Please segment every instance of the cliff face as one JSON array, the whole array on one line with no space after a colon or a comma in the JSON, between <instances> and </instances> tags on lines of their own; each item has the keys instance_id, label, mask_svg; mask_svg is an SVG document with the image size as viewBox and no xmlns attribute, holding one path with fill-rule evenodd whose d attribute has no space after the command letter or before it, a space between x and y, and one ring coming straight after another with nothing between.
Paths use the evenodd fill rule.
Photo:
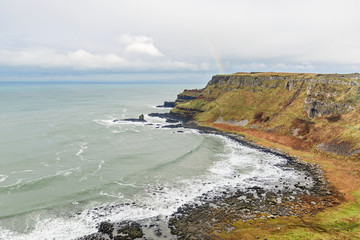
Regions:
<instances>
[{"instance_id":1,"label":"cliff face","mask_svg":"<svg viewBox=\"0 0 360 240\"><path fill-rule=\"evenodd\" d=\"M213 77L202 91L197 90L193 92L189 91L179 94L176 107L172 110L173 114L197 121L199 124L225 127L238 127L239 131L249 129L270 133L277 137L285 136L302 143L292 147L304 148L357 158L360 156L360 74L313 74L291 73L237 73L229 75L217 75ZM191 98L181 98L191 94Z\"/></svg>"}]
</instances>

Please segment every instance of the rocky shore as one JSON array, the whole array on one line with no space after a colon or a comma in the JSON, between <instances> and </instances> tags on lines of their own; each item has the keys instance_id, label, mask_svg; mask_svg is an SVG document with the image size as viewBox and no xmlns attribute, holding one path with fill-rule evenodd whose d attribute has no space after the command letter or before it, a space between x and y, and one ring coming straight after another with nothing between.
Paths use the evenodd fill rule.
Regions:
<instances>
[{"instance_id":1,"label":"rocky shore","mask_svg":"<svg viewBox=\"0 0 360 240\"><path fill-rule=\"evenodd\" d=\"M310 185L299 182L295 185L295 189L288 189L286 180L277 184L285 185L280 190L276 190L277 186L271 192L261 187L254 187L243 190L224 187L220 193L214 193L210 192L203 195L193 203L185 204L170 216L160 216L135 222L127 221L117 223L103 222L98 227L98 232L78 239L79 240L92 240L113 239L117 240L140 239L215 239L215 234L223 231L230 232L233 228L231 223L241 220L245 222L252 219L266 219L292 215L299 217L305 214L313 214L327 207L337 205L342 199L342 195L332 188L324 178L323 173L317 165L303 162L278 150L268 149L248 141L240 135L225 132L212 128L199 126L190 119L182 118L169 113L153 113L148 116L164 118L170 123L175 124L162 127L198 129L203 134L216 134L228 137L243 145L287 159L280 167L286 169L294 169L305 173L306 178L312 179L314 184Z\"/></svg>"}]
</instances>

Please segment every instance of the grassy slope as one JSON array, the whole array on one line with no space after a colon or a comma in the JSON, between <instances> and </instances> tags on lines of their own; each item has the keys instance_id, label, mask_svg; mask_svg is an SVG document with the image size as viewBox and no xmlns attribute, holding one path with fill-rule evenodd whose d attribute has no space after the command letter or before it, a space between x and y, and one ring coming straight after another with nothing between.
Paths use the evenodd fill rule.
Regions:
<instances>
[{"instance_id":1,"label":"grassy slope","mask_svg":"<svg viewBox=\"0 0 360 240\"><path fill-rule=\"evenodd\" d=\"M264 131L274 132L274 134L283 135L300 139L314 148L319 144L333 140L340 142L348 142L350 148L355 149L360 148L360 108L360 96L358 88L340 84L309 84L302 86L302 82L300 77L313 77L317 74L292 74L284 73L274 75L277 77L287 77L299 80L295 82L291 90L287 90L284 86L287 81L282 79L268 80L263 82L263 86L244 86L240 87L236 86L236 81L227 80L227 84L213 84L206 87L200 99L178 105L172 112L182 114L190 110L196 110L202 112L194 116L196 120L203 124L211 123L217 120L221 116L225 122L233 119L239 121L246 119L251 122L247 126ZM335 102L339 104L351 104L356 109L348 113L336 116L328 116L320 117L310 120L304 108L304 102L306 97L311 97L323 102ZM313 96L307 93L307 87L311 87L311 91L319 95ZM243 73L240 73L250 79L254 77L251 75L247 76ZM256 74L262 76L270 73ZM293 136L295 129L298 133ZM341 80L346 82L346 78Z\"/></svg>"},{"instance_id":2,"label":"grassy slope","mask_svg":"<svg viewBox=\"0 0 360 240\"><path fill-rule=\"evenodd\" d=\"M353 105L355 109L343 115L334 117L324 116L310 120L304 109L304 100L308 95L307 86L301 88L301 81L295 82L291 90L284 90L284 80L267 80L263 86L248 86L236 87L236 82L229 80L227 84L211 84L206 87L203 93L203 99L181 104L172 111L176 113L182 113L192 109L202 111L194 116L197 122L202 125L214 127L226 131L235 132L245 136L250 140L267 147L280 149L305 161L317 163L321 165L328 179L345 197L346 201L338 207L329 209L314 216L305 215L300 218L296 217L285 217L277 219L263 220L256 220L244 223L240 221L233 224L235 228L229 233L224 232L217 235L216 238L227 239L265 239L360 239L360 166L359 155L345 157L319 151L316 146L321 143L333 140L350 143L352 149L360 148L360 95L357 88L352 88L347 85L339 85L315 84L311 85L313 93L321 93L315 97L323 102L330 101L343 104L348 103ZM261 77L268 76L284 77L293 79L310 78L316 78L316 74L263 73L250 75L245 73L238 73L251 80L255 76ZM220 116L226 121L233 119L239 121L246 119L251 122L245 127L214 123ZM338 79L338 75L334 75L334 80ZM293 134L297 128L297 135ZM205 101L210 98L214 101Z\"/></svg>"}]
</instances>

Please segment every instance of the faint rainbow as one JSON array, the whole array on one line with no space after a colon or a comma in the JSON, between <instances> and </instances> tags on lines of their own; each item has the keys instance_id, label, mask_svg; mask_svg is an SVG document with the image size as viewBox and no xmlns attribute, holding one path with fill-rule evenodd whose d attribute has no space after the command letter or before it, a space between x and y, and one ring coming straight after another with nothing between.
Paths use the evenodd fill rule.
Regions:
<instances>
[{"instance_id":1,"label":"faint rainbow","mask_svg":"<svg viewBox=\"0 0 360 240\"><path fill-rule=\"evenodd\" d=\"M225 73L223 65L219 56L212 45L213 44L208 43L210 50L214 59L216 63L217 67L221 74L224 74Z\"/></svg>"}]
</instances>

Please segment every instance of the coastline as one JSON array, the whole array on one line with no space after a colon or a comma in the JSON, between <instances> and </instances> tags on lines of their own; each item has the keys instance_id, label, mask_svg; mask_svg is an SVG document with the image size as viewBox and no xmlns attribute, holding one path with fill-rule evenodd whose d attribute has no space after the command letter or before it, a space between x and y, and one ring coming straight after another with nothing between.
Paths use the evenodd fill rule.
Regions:
<instances>
[{"instance_id":1,"label":"coastline","mask_svg":"<svg viewBox=\"0 0 360 240\"><path fill-rule=\"evenodd\" d=\"M300 185L298 191L295 195L293 191L266 191L260 187L249 188L243 191L239 190L228 189L224 186L223 194L214 198L207 194L200 197L201 204L186 204L180 208L168 218L165 219L155 218L134 222L129 221L117 223L104 222L100 224L98 233L93 234L79 238L79 240L102 239L213 239L219 238L218 234L225 232L230 232L235 228L231 225L237 221L245 222L255 220L276 219L280 217L287 217L294 216L300 218L305 214L314 214L330 206L337 206L343 199L336 189L330 186L325 179L322 171L318 165L313 164L302 161L281 151L265 147L250 141L244 137L234 133L222 131L218 129L206 126L197 125L194 121L187 119L177 117L169 113L170 114L153 114L153 116L164 118L171 121L177 120L182 124L174 124L175 128L183 127L197 130L204 134L214 134L223 136L231 139L242 145L286 159L286 164L280 167L289 168L293 168L307 173L309 177L313 179L314 183L313 187L306 189ZM114 231L127 236L127 238L113 238ZM305 195L303 190L308 191Z\"/></svg>"},{"instance_id":2,"label":"coastline","mask_svg":"<svg viewBox=\"0 0 360 240\"><path fill-rule=\"evenodd\" d=\"M326 180L323 172L320 166L316 164L303 161L296 157L276 149L265 147L252 141L241 135L231 132L227 132L208 126L200 126L191 120L185 119L181 119L185 128L189 128L196 129L206 134L215 134L227 137L245 146L280 157L287 160L285 167L292 167L307 172L314 181L314 185L308 194L294 194L290 192L267 192L263 199L256 199L251 196L251 192L255 191L257 196L264 194L264 190L260 188L254 189L248 189L248 192L239 191L230 197L219 197L215 202L206 203L202 206L186 206L178 211L182 215L173 214L174 217L170 219L170 225L173 229L173 233L179 236L179 239L220 239L218 234L222 232L230 233L234 228L232 224L237 221L241 221L245 223L251 220L256 220L275 219L281 217L289 217L294 216L301 219L303 215L314 215L318 212L330 207L336 206L344 201L343 195ZM274 196L284 196L280 203L274 201ZM247 201L238 200L243 196L247 196ZM194 228L194 222L199 226Z\"/></svg>"},{"instance_id":3,"label":"coastline","mask_svg":"<svg viewBox=\"0 0 360 240\"><path fill-rule=\"evenodd\" d=\"M312 211L299 214L293 214L289 216L280 216L274 219L255 218L249 221L236 221L231 224L233 231L220 231L213 236L213 239L263 239L342 239L358 239L360 236L358 232L360 225L360 191L358 190L360 186L360 163L343 157L339 157L319 151L298 150L287 145L281 144L276 141L272 141L276 135L266 138L261 134L253 134L240 127L232 128L225 124L218 124L210 123L206 128L213 128L222 133L239 136L243 140L252 146L286 156L306 164L310 164L315 166L323 172L319 175L324 180L330 192L329 199L316 197L321 205L320 209L317 201L312 207Z\"/></svg>"},{"instance_id":4,"label":"coastline","mask_svg":"<svg viewBox=\"0 0 360 240\"><path fill-rule=\"evenodd\" d=\"M300 217L280 217L274 220L260 221L256 219L248 223L237 221L232 223L233 231L222 231L215 234L218 239L347 239L360 239L360 146L359 135L360 123L359 74L278 73L274 72L238 72L231 74L214 75L203 89L185 90L177 96L175 109L170 110L172 114L192 120L202 126L214 128L222 132L243 136L248 141L257 145L293 156L302 161L319 165L323 171L323 176L339 197L338 206L323 209L315 214L305 214Z\"/></svg>"}]
</instances>

